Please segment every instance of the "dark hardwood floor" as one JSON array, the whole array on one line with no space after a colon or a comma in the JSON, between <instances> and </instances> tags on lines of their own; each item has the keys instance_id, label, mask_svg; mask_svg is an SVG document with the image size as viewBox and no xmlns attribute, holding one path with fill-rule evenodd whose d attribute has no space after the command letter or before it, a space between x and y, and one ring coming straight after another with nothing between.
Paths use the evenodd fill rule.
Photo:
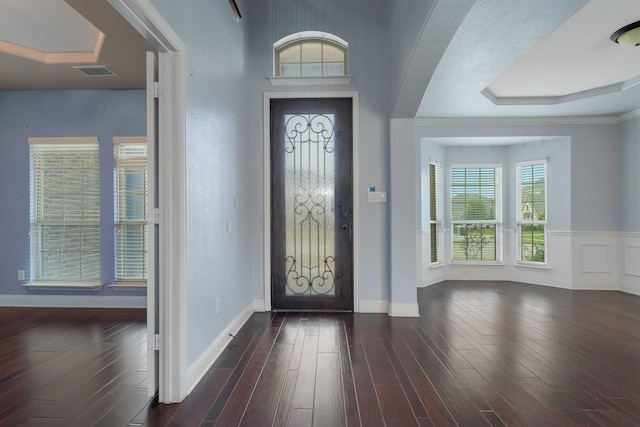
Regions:
<instances>
[{"instance_id":1,"label":"dark hardwood floor","mask_svg":"<svg viewBox=\"0 0 640 427\"><path fill-rule=\"evenodd\" d=\"M255 313L184 403L161 406L146 397L146 339L144 310L0 309L0 426L53 426L395 426L640 426L640 297L615 292L571 291L507 282L446 282L418 290L421 318L413 319L374 314Z\"/></svg>"}]
</instances>

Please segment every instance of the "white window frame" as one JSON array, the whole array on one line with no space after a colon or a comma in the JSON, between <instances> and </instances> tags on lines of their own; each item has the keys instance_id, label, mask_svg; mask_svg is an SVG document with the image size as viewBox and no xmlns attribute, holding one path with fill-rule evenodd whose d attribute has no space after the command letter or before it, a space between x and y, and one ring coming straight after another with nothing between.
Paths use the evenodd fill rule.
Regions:
<instances>
[{"instance_id":1,"label":"white window frame","mask_svg":"<svg viewBox=\"0 0 640 427\"><path fill-rule=\"evenodd\" d=\"M319 85L347 85L351 83L351 76L348 75L348 43L339 37L329 33L317 31L302 31L284 37L273 44L273 76L268 78L273 86ZM280 67L281 63L280 58L280 54L285 50L296 45L301 45L301 56L302 54L302 45L308 43L320 43L334 47L342 51L343 55L343 74L335 75L325 74L324 70L325 60L320 61L322 73L313 75L302 75L302 55L300 58L300 74L293 76L282 76ZM334 63L334 61L327 61L327 63Z\"/></svg>"},{"instance_id":2,"label":"white window frame","mask_svg":"<svg viewBox=\"0 0 640 427\"><path fill-rule=\"evenodd\" d=\"M503 197L502 190L502 164L451 164L449 168L449 186L448 190L449 216L451 227L450 254L450 264L456 264L487 265L496 264L503 265L503 236L502 201ZM495 196L494 211L494 220L454 220L453 215L452 178L454 169L494 169L494 192ZM495 227L495 259L485 259L481 260L475 259L454 259L454 243L456 228L456 224L475 224L480 226L487 225L491 225Z\"/></svg>"},{"instance_id":3,"label":"white window frame","mask_svg":"<svg viewBox=\"0 0 640 427\"><path fill-rule=\"evenodd\" d=\"M99 146L97 137L42 137L40 138L28 138L30 149L30 281L23 286L33 289L84 289L99 290L101 277L100 217L100 195ZM60 258L60 264L65 256L69 264L77 263L77 270L73 276L63 273L61 264L57 275L43 273L45 240L42 236L44 227L60 227L62 237L68 230L77 232L79 236L75 242L60 240L60 245L67 244L70 249L51 249L52 255L58 251ZM46 169L46 162L63 153L77 158L63 160L62 167L55 170ZM81 169L63 167L70 160L77 161L78 156L87 161ZM62 186L57 189L50 188L49 194L45 194L47 187L55 179L60 180ZM82 185L67 189L65 185L72 185L80 172ZM80 229L89 227L84 232ZM77 204L81 199L81 207Z\"/></svg>"},{"instance_id":4,"label":"white window frame","mask_svg":"<svg viewBox=\"0 0 640 427\"><path fill-rule=\"evenodd\" d=\"M148 189L149 191L147 156L147 137L113 137L114 161L114 272L115 282L113 287L119 290L135 290L140 288L144 289L147 285L147 279L148 234L149 230L148 223ZM144 239L143 245L142 272L139 276L127 278L124 256L121 249L120 238L126 227L142 227ZM144 177L143 188L134 189L135 192L142 192L144 196L144 206L142 210L142 217L138 219L126 219L126 206L124 200L126 193L122 180L124 172L131 169L138 170L144 170ZM121 153L121 149L127 146L134 147L138 149L144 148L144 153L136 153L132 155Z\"/></svg>"},{"instance_id":5,"label":"white window frame","mask_svg":"<svg viewBox=\"0 0 640 427\"><path fill-rule=\"evenodd\" d=\"M516 162L516 215L517 237L517 263L522 265L543 266L547 266L548 254L547 224L548 218L548 202L547 198L548 166L546 159ZM544 166L544 215L543 219L526 218L521 214L523 213L521 208L522 204L522 168L536 166L538 165ZM544 261L524 260L522 252L522 225L538 225L543 227L543 235ZM533 209L533 201L532 203L532 211Z\"/></svg>"},{"instance_id":6,"label":"white window frame","mask_svg":"<svg viewBox=\"0 0 640 427\"><path fill-rule=\"evenodd\" d=\"M441 163L434 161L429 161L429 227L430 244L429 261L432 266L440 265L442 262L442 240L441 236L442 224L442 215L441 211L442 207L442 170ZM435 252L435 261L434 258L434 250Z\"/></svg>"}]
</instances>

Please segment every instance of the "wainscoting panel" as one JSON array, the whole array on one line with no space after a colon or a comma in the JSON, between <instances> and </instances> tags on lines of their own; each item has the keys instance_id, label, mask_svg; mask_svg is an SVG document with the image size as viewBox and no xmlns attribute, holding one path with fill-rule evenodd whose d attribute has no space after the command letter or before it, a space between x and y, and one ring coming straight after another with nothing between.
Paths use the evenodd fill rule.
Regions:
<instances>
[{"instance_id":1,"label":"wainscoting panel","mask_svg":"<svg viewBox=\"0 0 640 427\"><path fill-rule=\"evenodd\" d=\"M620 233L619 242L619 252L621 255L618 261L620 273L619 276L620 289L625 292L637 295L640 295L640 233Z\"/></svg>"},{"instance_id":2,"label":"wainscoting panel","mask_svg":"<svg viewBox=\"0 0 640 427\"><path fill-rule=\"evenodd\" d=\"M624 250L624 275L630 275L640 277L640 246L625 245Z\"/></svg>"},{"instance_id":3,"label":"wainscoting panel","mask_svg":"<svg viewBox=\"0 0 640 427\"><path fill-rule=\"evenodd\" d=\"M602 244L580 244L580 257L581 273L611 273L611 268L609 258L610 246Z\"/></svg>"}]
</instances>

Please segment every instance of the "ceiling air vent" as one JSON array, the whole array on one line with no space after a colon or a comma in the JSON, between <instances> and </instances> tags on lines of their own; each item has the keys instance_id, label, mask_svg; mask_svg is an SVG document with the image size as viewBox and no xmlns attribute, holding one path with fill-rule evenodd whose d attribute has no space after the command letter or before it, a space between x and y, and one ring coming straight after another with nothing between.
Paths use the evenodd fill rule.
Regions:
<instances>
[{"instance_id":1,"label":"ceiling air vent","mask_svg":"<svg viewBox=\"0 0 640 427\"><path fill-rule=\"evenodd\" d=\"M75 69L83 74L87 77L113 77L118 75L107 67L100 65L95 66L71 66Z\"/></svg>"}]
</instances>

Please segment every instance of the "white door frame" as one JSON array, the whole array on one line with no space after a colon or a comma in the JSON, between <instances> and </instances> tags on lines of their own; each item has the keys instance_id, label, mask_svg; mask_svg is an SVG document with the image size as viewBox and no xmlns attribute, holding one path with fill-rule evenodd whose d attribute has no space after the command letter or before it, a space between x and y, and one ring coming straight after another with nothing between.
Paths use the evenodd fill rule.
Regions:
<instances>
[{"instance_id":1,"label":"white door frame","mask_svg":"<svg viewBox=\"0 0 640 427\"><path fill-rule=\"evenodd\" d=\"M318 92L288 92L264 93L263 115L263 145L264 153L263 174L264 196L264 234L263 238L264 244L264 311L271 311L271 305L271 166L270 143L271 139L270 126L270 99L318 98L352 98L352 137L353 151L352 167L353 219L353 312L359 312L359 199L358 167L359 131L359 104L358 91L336 91L332 92L320 91Z\"/></svg>"},{"instance_id":2,"label":"white door frame","mask_svg":"<svg viewBox=\"0 0 640 427\"><path fill-rule=\"evenodd\" d=\"M159 300L159 332L160 336L159 365L159 403L181 402L186 396L187 390L186 325L185 311L186 301L186 140L186 47L166 21L149 0L107 0L158 52L159 70L159 104L158 127L159 146L157 155L159 160L159 220L160 224L159 249L159 291L156 296Z\"/></svg>"}]
</instances>

